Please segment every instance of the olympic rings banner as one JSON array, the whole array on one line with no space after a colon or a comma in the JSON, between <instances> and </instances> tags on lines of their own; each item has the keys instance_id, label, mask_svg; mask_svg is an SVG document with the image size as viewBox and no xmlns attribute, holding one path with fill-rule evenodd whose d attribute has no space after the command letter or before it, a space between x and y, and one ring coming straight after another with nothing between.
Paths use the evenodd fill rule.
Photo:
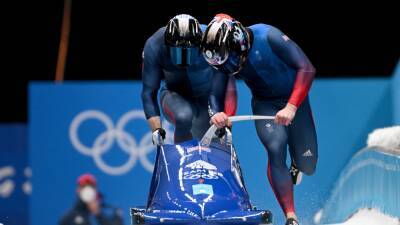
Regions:
<instances>
[{"instance_id":1,"label":"olympic rings banner","mask_svg":"<svg viewBox=\"0 0 400 225\"><path fill-rule=\"evenodd\" d=\"M140 85L134 86L130 83L111 82L100 83L70 83L63 85L56 85L47 83L36 83L30 86L30 110L29 114L30 150L30 163L35 174L32 179L34 188L31 200L31 225L44 225L57 224L60 218L68 209L72 207L76 198L76 178L83 173L90 172L96 176L99 190L104 196L106 202L121 209L124 214L124 223L129 224L129 207L146 204L148 191L155 154L155 148L151 141L151 134L145 119L140 98ZM163 126L168 129L167 143L172 143L173 133L169 124L163 120Z\"/></svg>"}]
</instances>

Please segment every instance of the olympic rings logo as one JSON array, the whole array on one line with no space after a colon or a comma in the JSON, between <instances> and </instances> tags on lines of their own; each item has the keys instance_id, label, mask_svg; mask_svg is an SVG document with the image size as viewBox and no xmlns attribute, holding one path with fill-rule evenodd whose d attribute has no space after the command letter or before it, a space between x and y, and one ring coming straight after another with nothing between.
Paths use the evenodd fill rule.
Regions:
<instances>
[{"instance_id":1,"label":"olympic rings logo","mask_svg":"<svg viewBox=\"0 0 400 225\"><path fill-rule=\"evenodd\" d=\"M98 168L104 172L111 175L121 175L130 171L136 164L138 160L145 169L151 173L154 167L153 163L146 157L157 148L152 143L152 136L151 132L146 133L138 144L132 133L127 132L125 128L128 123L135 120L146 120L142 110L133 110L124 114L115 125L110 117L101 111L95 110L86 110L75 116L71 123L69 130L69 134L70 140L75 149L80 153L87 156L92 157ZM92 146L88 146L82 143L78 131L82 124L89 120L96 120L101 122L105 126L106 130L98 135L94 140ZM128 158L125 163L119 166L109 166L104 160L102 156L109 151L116 142L120 149L128 155ZM168 132L166 143L172 143L172 125L163 120L163 126Z\"/></svg>"}]
</instances>

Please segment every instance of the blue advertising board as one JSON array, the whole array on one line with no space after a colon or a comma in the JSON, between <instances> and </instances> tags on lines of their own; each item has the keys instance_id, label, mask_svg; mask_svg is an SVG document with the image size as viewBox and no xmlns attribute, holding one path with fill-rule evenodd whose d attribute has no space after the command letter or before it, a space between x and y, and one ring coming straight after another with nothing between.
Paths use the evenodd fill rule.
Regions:
<instances>
[{"instance_id":1,"label":"blue advertising board","mask_svg":"<svg viewBox=\"0 0 400 225\"><path fill-rule=\"evenodd\" d=\"M34 172L32 179L33 188L30 207L31 225L45 225L56 224L62 215L73 205L76 198L76 178L83 173L89 172L97 176L99 188L103 193L107 202L122 209L125 223L129 225L129 206L145 205L153 166L155 148L151 142L151 135L143 113L140 95L141 82L68 82L61 85L43 82L30 84L29 129L30 163ZM304 225L312 224L312 217L321 208L341 170L346 164L353 153L364 146L367 134L375 128L390 125L392 121L391 82L387 79L325 79L315 81L310 95L319 141L319 161L315 175L305 178L302 184L295 188L296 209ZM238 122L233 129L234 141L242 167L246 184L253 204L263 209L270 209L274 214L275 222L283 224L283 215L269 185L266 174L267 155L258 138L252 122ZM239 104L238 115L251 114L251 95L244 83L238 81ZM163 120L163 124L167 129L168 144L172 142L173 134L173 127Z\"/></svg>"},{"instance_id":2,"label":"blue advertising board","mask_svg":"<svg viewBox=\"0 0 400 225\"><path fill-rule=\"evenodd\" d=\"M28 206L29 196L31 192L31 186L30 179L32 174L30 168L28 167L27 130L25 124L4 124L0 126L0 224L9 225L29 225L29 211Z\"/></svg>"}]
</instances>

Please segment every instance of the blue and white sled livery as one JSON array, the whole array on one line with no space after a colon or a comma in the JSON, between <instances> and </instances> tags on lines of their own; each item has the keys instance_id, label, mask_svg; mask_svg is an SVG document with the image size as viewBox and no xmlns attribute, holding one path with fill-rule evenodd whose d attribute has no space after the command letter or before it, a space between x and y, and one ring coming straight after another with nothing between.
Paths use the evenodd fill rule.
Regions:
<instances>
[{"instance_id":1,"label":"blue and white sled livery","mask_svg":"<svg viewBox=\"0 0 400 225\"><path fill-rule=\"evenodd\" d=\"M183 224L187 225L198 224L217 225L224 224L263 225L272 224L272 215L270 211L264 210L255 210L250 202L249 195L244 184L240 166L234 149L228 137L223 141L211 141L217 127L212 126L201 141L193 140L174 145L162 145L157 150L156 161L146 208L131 208L132 225L164 225ZM261 119L273 119L273 117L261 116L238 116L229 118L233 121Z\"/></svg>"}]
</instances>

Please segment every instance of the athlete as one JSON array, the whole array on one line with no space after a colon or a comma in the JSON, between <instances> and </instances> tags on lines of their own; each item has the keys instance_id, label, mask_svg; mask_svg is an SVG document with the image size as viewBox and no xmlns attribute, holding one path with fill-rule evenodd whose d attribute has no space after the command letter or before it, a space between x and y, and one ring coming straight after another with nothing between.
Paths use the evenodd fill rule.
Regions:
<instances>
[{"instance_id":1,"label":"athlete","mask_svg":"<svg viewBox=\"0 0 400 225\"><path fill-rule=\"evenodd\" d=\"M166 134L165 130L161 127L160 116L160 111L158 101L158 93L163 78L165 82L159 93L160 104L164 115L168 121L175 125L174 143L178 143L195 138L200 139L209 127L210 118L207 111L208 107L208 98L211 87L213 74L218 72L208 65L202 56L199 48L202 37L202 29L204 30L206 26L200 24L194 17L184 14L176 16L170 20L166 26L161 28L146 41L143 54L143 70L142 75L143 87L141 96L145 114L153 134L152 139L154 144L158 145L162 144ZM235 89L232 90L226 99L230 101L231 111L227 114L235 113L231 110L235 108Z\"/></svg>"},{"instance_id":2,"label":"athlete","mask_svg":"<svg viewBox=\"0 0 400 225\"><path fill-rule=\"evenodd\" d=\"M287 219L286 225L298 225L298 220L295 212L293 196L293 184L299 183L302 171L309 176L314 173L317 161L317 138L308 97L308 93L314 78L315 70L310 61L300 48L287 36L275 27L265 24L258 24L245 28L242 24L226 14L217 14L208 26L204 34L201 48L203 55L207 62L225 75L216 74L214 77L213 86L209 97L211 121L219 127L227 126L228 117L223 111L223 103L221 99L229 77L235 75L243 79L252 92L252 109L254 115L275 115L275 122L260 120L255 122L257 133L268 154L268 164L267 175L276 197ZM286 164L287 145L292 159L292 164L290 170Z\"/></svg>"}]
</instances>

